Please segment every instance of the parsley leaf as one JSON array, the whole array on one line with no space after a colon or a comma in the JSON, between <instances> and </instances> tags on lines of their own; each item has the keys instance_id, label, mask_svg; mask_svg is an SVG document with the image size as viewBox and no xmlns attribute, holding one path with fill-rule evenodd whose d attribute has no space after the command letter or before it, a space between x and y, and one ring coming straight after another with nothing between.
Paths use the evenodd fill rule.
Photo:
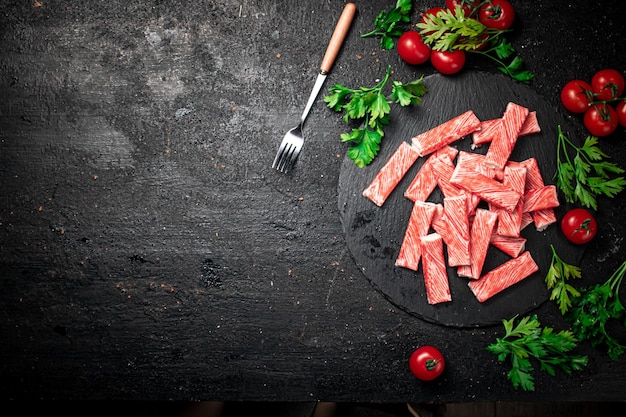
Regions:
<instances>
[{"instance_id":1,"label":"parsley leaf","mask_svg":"<svg viewBox=\"0 0 626 417\"><path fill-rule=\"evenodd\" d=\"M548 290L551 290L550 296L550 300L556 300L562 315L565 314L572 305L571 297L579 297L580 293L571 285L566 282L569 278L582 278L581 270L578 266L571 265L563 261L558 255L553 245L551 244L552 255L550 267L546 275L545 280Z\"/></svg>"},{"instance_id":2,"label":"parsley leaf","mask_svg":"<svg viewBox=\"0 0 626 417\"><path fill-rule=\"evenodd\" d=\"M617 176L625 171L614 163L607 161L608 156L598 148L598 138L594 136L588 136L582 146L578 147L565 136L559 124L558 128L557 151L557 170L554 176L558 188L563 192L566 202L571 203L579 202L583 206L597 210L597 195L603 195L611 198L621 192L626 184L626 180L621 176ZM575 152L574 157L570 157L570 149Z\"/></svg>"},{"instance_id":3,"label":"parsley leaf","mask_svg":"<svg viewBox=\"0 0 626 417\"><path fill-rule=\"evenodd\" d=\"M361 38L376 36L380 37L380 45L383 50L392 50L395 44L393 37L400 37L407 29L406 25L410 22L410 14L412 7L412 0L397 0L396 6L388 11L383 9L375 19L374 23L375 29L372 31L361 35Z\"/></svg>"},{"instance_id":4,"label":"parsley leaf","mask_svg":"<svg viewBox=\"0 0 626 417\"><path fill-rule=\"evenodd\" d=\"M371 130L366 127L361 129L353 129L349 134L345 133L340 135L342 142L351 142L348 152L348 156L353 160L358 167L363 167L369 164L380 149L380 143L383 135L378 129L374 130Z\"/></svg>"},{"instance_id":5,"label":"parsley leaf","mask_svg":"<svg viewBox=\"0 0 626 417\"><path fill-rule=\"evenodd\" d=\"M401 105L401 106L416 105L420 104L421 98L427 91L427 90L421 78L405 84L403 84L394 80L392 84L392 91L391 98Z\"/></svg>"},{"instance_id":6,"label":"parsley leaf","mask_svg":"<svg viewBox=\"0 0 626 417\"><path fill-rule=\"evenodd\" d=\"M516 52L513 46L504 38L498 38L494 47L483 51L478 50L474 52L494 61L500 66L496 67L503 73L520 82L528 83L533 79L534 75L528 71L523 69L523 59L519 56L513 56ZM512 57L513 57L507 64L506 60Z\"/></svg>"},{"instance_id":7,"label":"parsley leaf","mask_svg":"<svg viewBox=\"0 0 626 417\"><path fill-rule=\"evenodd\" d=\"M573 307L566 317L573 325L573 333L580 341L587 340L595 347L602 345L606 346L608 355L611 359L616 360L626 351L626 347L608 333L607 325L611 319L621 322L626 326L626 310L619 298L619 289L626 271L626 260L613 273L610 278L602 284L597 284L588 289L583 290L581 296L573 300Z\"/></svg>"},{"instance_id":8,"label":"parsley leaf","mask_svg":"<svg viewBox=\"0 0 626 417\"><path fill-rule=\"evenodd\" d=\"M343 119L346 123L353 121L361 121L361 127L352 129L351 133L344 133L340 135L342 142L349 143L348 155L360 169L370 164L380 149L380 143L384 135L384 127L389 124L388 116L391 110L391 104L396 103L403 107L411 105L417 105L421 102L421 98L427 91L423 81L423 77L405 84L392 79L391 92L389 98L385 94L384 89L390 79L392 67L388 66L384 79L373 87L361 87L353 89L337 84L328 89L330 94L323 98L328 107L338 112L344 112Z\"/></svg>"},{"instance_id":9,"label":"parsley leaf","mask_svg":"<svg viewBox=\"0 0 626 417\"><path fill-rule=\"evenodd\" d=\"M430 46L433 50L442 51L450 51L456 49L467 51L474 50L481 47L488 39L492 35L498 34L502 31L488 28L477 20L472 18L466 17L465 12L458 4L454 10L445 9L436 13L436 15L430 14L425 15L422 22L416 24L425 44Z\"/></svg>"},{"instance_id":10,"label":"parsley leaf","mask_svg":"<svg viewBox=\"0 0 626 417\"><path fill-rule=\"evenodd\" d=\"M536 315L525 317L516 322L517 315L509 320L503 319L503 323L505 331L505 336L501 338L496 338L496 342L487 346L487 350L495 354L500 362L510 359L511 368L507 374L507 378L516 389L521 388L526 391L534 391L535 387L533 374L534 368L531 358L538 362L541 370L552 376L556 375L556 370L560 370L569 375L574 371L580 370L587 365L588 357L580 355L575 355L571 351L577 347L577 340L571 332L565 330L556 332L550 327L542 327Z\"/></svg>"}]
</instances>

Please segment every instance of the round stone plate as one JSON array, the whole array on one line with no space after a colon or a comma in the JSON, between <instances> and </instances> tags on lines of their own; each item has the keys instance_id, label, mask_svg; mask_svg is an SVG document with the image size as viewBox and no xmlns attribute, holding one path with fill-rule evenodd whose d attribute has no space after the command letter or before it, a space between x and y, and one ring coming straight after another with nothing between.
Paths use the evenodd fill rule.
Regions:
<instances>
[{"instance_id":1,"label":"round stone plate","mask_svg":"<svg viewBox=\"0 0 626 417\"><path fill-rule=\"evenodd\" d=\"M527 240L526 248L539 266L539 271L483 303L478 302L468 286L468 279L457 276L455 268L447 267L452 301L433 305L427 303L421 266L416 272L395 265L413 203L402 195L426 158L420 158L394 190L382 207L377 206L361 194L402 141L410 142L413 136L430 129L468 110L472 110L481 121L501 117L508 102L513 102L536 112L542 132L519 138L510 160L519 161L532 157L536 158L546 184L552 184L556 166L556 152L557 126L561 125L565 132L574 131L565 116L529 87L500 74L491 74L467 70L454 76L433 75L423 78L428 91L420 104L409 108L393 107L390 123L386 128L379 154L369 166L360 169L346 156L342 164L338 186L338 205L346 241L353 258L371 284L395 305L419 318L443 325L457 327L473 327L497 324L516 315L522 315L536 308L549 298L544 279L552 257L550 245L554 245L559 255L570 263L579 264L583 252L581 247L570 244L562 235L556 223L539 233L532 224L521 232ZM483 270L483 274L511 258L491 246ZM472 151L471 138L467 137L452 144L460 150L483 153L487 152L488 144ZM437 188L428 200L440 204L443 198ZM560 207L555 210L559 219L564 209Z\"/></svg>"}]
</instances>

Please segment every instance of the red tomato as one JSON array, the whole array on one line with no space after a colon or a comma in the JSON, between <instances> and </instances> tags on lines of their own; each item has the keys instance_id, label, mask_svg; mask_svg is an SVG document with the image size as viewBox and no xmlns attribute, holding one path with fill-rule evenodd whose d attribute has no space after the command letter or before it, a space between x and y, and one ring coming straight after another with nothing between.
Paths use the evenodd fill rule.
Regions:
<instances>
[{"instance_id":1,"label":"red tomato","mask_svg":"<svg viewBox=\"0 0 626 417\"><path fill-rule=\"evenodd\" d=\"M603 69L599 71L592 77L591 84L597 100L608 100L614 98L620 97L624 90L625 82L624 76L614 69Z\"/></svg>"},{"instance_id":2,"label":"red tomato","mask_svg":"<svg viewBox=\"0 0 626 417\"><path fill-rule=\"evenodd\" d=\"M482 5L479 12L478 20L487 27L502 30L507 29L511 27L515 18L515 13L512 5L506 0L492 0Z\"/></svg>"},{"instance_id":3,"label":"red tomato","mask_svg":"<svg viewBox=\"0 0 626 417\"><path fill-rule=\"evenodd\" d=\"M465 16L470 16L481 2L481 0L446 0L445 5L446 3L446 8L452 11L455 11L455 6L457 5L461 6L464 12L465 12Z\"/></svg>"},{"instance_id":4,"label":"red tomato","mask_svg":"<svg viewBox=\"0 0 626 417\"><path fill-rule=\"evenodd\" d=\"M443 74L448 75L454 74L460 71L463 67L465 63L465 54L463 50L445 51L439 51L433 50L431 53L430 59L433 66L436 70Z\"/></svg>"},{"instance_id":5,"label":"red tomato","mask_svg":"<svg viewBox=\"0 0 626 417\"><path fill-rule=\"evenodd\" d=\"M442 7L431 7L433 8L429 8L426 12L424 12L421 20L422 24L424 21L424 17L426 16L430 16L434 17L441 11L446 9Z\"/></svg>"},{"instance_id":6,"label":"red tomato","mask_svg":"<svg viewBox=\"0 0 626 417\"><path fill-rule=\"evenodd\" d=\"M593 92L590 84L581 80L572 80L565 84L565 85L561 91L560 98L563 105L569 111L576 113L583 113L588 109L593 98Z\"/></svg>"},{"instance_id":7,"label":"red tomato","mask_svg":"<svg viewBox=\"0 0 626 417\"><path fill-rule=\"evenodd\" d=\"M445 367L445 361L441 352L436 348L432 346L421 346L412 353L409 360L409 366L412 373L419 379L423 381L430 381L441 375Z\"/></svg>"},{"instance_id":8,"label":"red tomato","mask_svg":"<svg viewBox=\"0 0 626 417\"><path fill-rule=\"evenodd\" d=\"M588 210L581 208L574 208L566 213L563 217L561 223L561 229L565 237L572 243L581 245L590 242L596 235L598 230L597 223L593 215Z\"/></svg>"},{"instance_id":9,"label":"red tomato","mask_svg":"<svg viewBox=\"0 0 626 417\"><path fill-rule=\"evenodd\" d=\"M402 34L399 39L397 45L399 55L407 64L418 65L427 62L430 56L431 52L430 48L423 42L420 34L412 29Z\"/></svg>"},{"instance_id":10,"label":"red tomato","mask_svg":"<svg viewBox=\"0 0 626 417\"><path fill-rule=\"evenodd\" d=\"M610 104L602 103L595 104L586 111L583 118L584 125L591 134L599 137L606 136L612 133L616 130L618 123L618 116L616 111Z\"/></svg>"},{"instance_id":11,"label":"red tomato","mask_svg":"<svg viewBox=\"0 0 626 417\"><path fill-rule=\"evenodd\" d=\"M626 127L626 100L622 100L624 101L620 101L618 105L617 104L616 112L618 116L619 123L624 127Z\"/></svg>"}]
</instances>

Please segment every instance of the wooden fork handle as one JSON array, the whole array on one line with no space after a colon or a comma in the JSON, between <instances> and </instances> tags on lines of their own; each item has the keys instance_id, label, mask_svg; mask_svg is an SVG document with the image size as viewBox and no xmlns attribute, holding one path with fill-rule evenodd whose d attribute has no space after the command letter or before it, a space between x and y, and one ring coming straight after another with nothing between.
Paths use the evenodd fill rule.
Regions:
<instances>
[{"instance_id":1,"label":"wooden fork handle","mask_svg":"<svg viewBox=\"0 0 626 417\"><path fill-rule=\"evenodd\" d=\"M323 75L329 72L340 50L351 25L353 19L356 11L356 5L353 3L347 3L338 21L330 40L320 67L320 71Z\"/></svg>"}]
</instances>

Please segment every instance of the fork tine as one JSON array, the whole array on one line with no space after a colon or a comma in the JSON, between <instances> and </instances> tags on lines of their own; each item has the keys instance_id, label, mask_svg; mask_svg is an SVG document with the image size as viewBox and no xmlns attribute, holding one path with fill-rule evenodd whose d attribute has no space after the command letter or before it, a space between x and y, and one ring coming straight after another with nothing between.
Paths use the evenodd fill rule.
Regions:
<instances>
[{"instance_id":1,"label":"fork tine","mask_svg":"<svg viewBox=\"0 0 626 417\"><path fill-rule=\"evenodd\" d=\"M288 169L292 169L291 168L295 163L299 155L301 149L301 145L294 145L293 148L293 150L290 156Z\"/></svg>"},{"instance_id":2,"label":"fork tine","mask_svg":"<svg viewBox=\"0 0 626 417\"><path fill-rule=\"evenodd\" d=\"M289 148L285 154L284 154L282 159L282 163L279 169L280 169L281 172L285 173L289 171L291 167L291 156L295 147L291 144L290 144Z\"/></svg>"},{"instance_id":3,"label":"fork tine","mask_svg":"<svg viewBox=\"0 0 626 417\"><path fill-rule=\"evenodd\" d=\"M287 132L287 133L283 139L273 162L272 167L284 173L290 170L295 163L298 156L303 145L303 140L301 130L303 125L298 125Z\"/></svg>"},{"instance_id":4,"label":"fork tine","mask_svg":"<svg viewBox=\"0 0 626 417\"><path fill-rule=\"evenodd\" d=\"M292 143L290 143L290 145L286 153L284 154L283 161L284 162L280 170L284 173L288 172L291 168L292 166L293 154L296 150L296 146Z\"/></svg>"},{"instance_id":5,"label":"fork tine","mask_svg":"<svg viewBox=\"0 0 626 417\"><path fill-rule=\"evenodd\" d=\"M282 172L286 172L285 170L290 158L290 155L293 150L293 144L288 141L286 141L284 146L281 146L283 152L279 151L279 155L277 155L277 160L276 169Z\"/></svg>"},{"instance_id":6,"label":"fork tine","mask_svg":"<svg viewBox=\"0 0 626 417\"><path fill-rule=\"evenodd\" d=\"M288 148L282 157L282 164L280 167L280 171L284 173L288 172L293 166L299 152L299 148L298 144L290 143Z\"/></svg>"},{"instance_id":7,"label":"fork tine","mask_svg":"<svg viewBox=\"0 0 626 417\"><path fill-rule=\"evenodd\" d=\"M280 170L279 166L282 161L283 155L285 151L286 146L288 145L288 141L284 140L283 140L278 150L272 165L272 168L276 168L276 169Z\"/></svg>"}]
</instances>

